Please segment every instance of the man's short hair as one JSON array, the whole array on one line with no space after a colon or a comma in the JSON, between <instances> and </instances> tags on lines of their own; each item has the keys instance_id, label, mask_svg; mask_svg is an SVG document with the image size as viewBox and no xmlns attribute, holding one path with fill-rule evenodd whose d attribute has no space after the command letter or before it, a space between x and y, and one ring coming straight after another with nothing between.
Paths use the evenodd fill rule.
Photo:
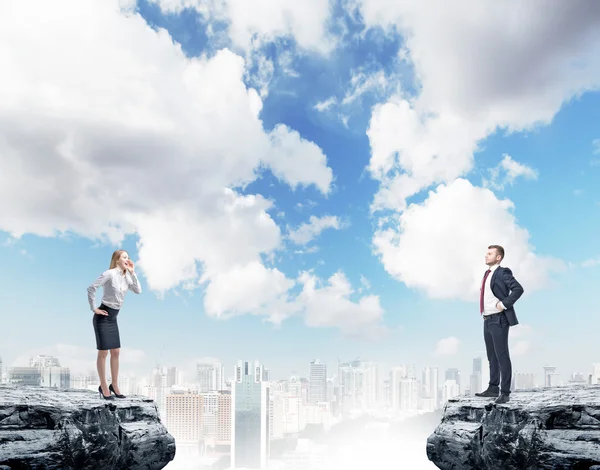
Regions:
<instances>
[{"instance_id":1,"label":"man's short hair","mask_svg":"<svg viewBox=\"0 0 600 470\"><path fill-rule=\"evenodd\" d=\"M498 245L491 245L487 248L490 249L494 249L498 252L496 253L501 256L501 260L504 258L505 254L504 248L502 246Z\"/></svg>"}]
</instances>

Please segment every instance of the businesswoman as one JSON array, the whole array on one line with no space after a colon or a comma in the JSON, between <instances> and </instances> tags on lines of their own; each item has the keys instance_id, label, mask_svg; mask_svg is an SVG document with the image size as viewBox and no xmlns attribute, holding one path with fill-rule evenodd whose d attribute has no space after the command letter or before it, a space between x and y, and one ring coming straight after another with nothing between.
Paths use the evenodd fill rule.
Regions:
<instances>
[{"instance_id":1,"label":"businesswoman","mask_svg":"<svg viewBox=\"0 0 600 470\"><path fill-rule=\"evenodd\" d=\"M118 384L119 370L119 355L121 346L117 320L118 313L123 303L126 292L130 290L137 294L141 293L142 289L134 270L134 263L130 260L127 252L123 250L116 250L112 256L109 269L101 274L87 289L90 308L94 312L93 323L98 353L97 360L97 369L100 379L99 394L105 399L113 399L111 392L118 398L126 398L120 392ZM110 366L112 383L108 387L106 379L106 359L110 350ZM97 309L95 305L96 290L103 285L103 295L101 304Z\"/></svg>"}]
</instances>

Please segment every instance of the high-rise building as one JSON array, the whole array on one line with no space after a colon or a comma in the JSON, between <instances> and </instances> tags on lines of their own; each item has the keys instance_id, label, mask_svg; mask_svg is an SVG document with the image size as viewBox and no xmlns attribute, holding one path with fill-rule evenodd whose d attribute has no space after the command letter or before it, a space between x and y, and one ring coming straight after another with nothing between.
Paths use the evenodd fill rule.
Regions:
<instances>
[{"instance_id":1,"label":"high-rise building","mask_svg":"<svg viewBox=\"0 0 600 470\"><path fill-rule=\"evenodd\" d=\"M217 431L217 445L230 445L231 441L232 409L231 392L227 390L223 390L219 392L218 399L218 408Z\"/></svg>"},{"instance_id":2,"label":"high-rise building","mask_svg":"<svg viewBox=\"0 0 600 470\"><path fill-rule=\"evenodd\" d=\"M423 372L422 377L422 393L424 397L432 400L434 404L434 409L439 406L439 371L437 367L426 367Z\"/></svg>"},{"instance_id":3,"label":"high-rise building","mask_svg":"<svg viewBox=\"0 0 600 470\"><path fill-rule=\"evenodd\" d=\"M168 367L166 370L166 387L169 389L175 385L177 384L177 368L175 367Z\"/></svg>"},{"instance_id":4,"label":"high-rise building","mask_svg":"<svg viewBox=\"0 0 600 470\"><path fill-rule=\"evenodd\" d=\"M480 357L475 357L473 360L473 373L482 373L482 358Z\"/></svg>"},{"instance_id":5,"label":"high-rise building","mask_svg":"<svg viewBox=\"0 0 600 470\"><path fill-rule=\"evenodd\" d=\"M263 368L257 360L253 363L246 361L239 361L235 368L234 381L232 385L232 414L231 437L231 468L260 469L265 469L269 458L270 451L269 406L270 400L268 382L263 381Z\"/></svg>"},{"instance_id":6,"label":"high-rise building","mask_svg":"<svg viewBox=\"0 0 600 470\"><path fill-rule=\"evenodd\" d=\"M169 432L176 440L178 447L197 447L202 437L204 402L204 398L201 394L181 391L174 391L166 396L166 426Z\"/></svg>"},{"instance_id":7,"label":"high-rise building","mask_svg":"<svg viewBox=\"0 0 600 470\"><path fill-rule=\"evenodd\" d=\"M383 368L382 364L375 362L363 362L361 365L364 371L364 408L369 409L377 409L382 407L385 405L384 392L384 387Z\"/></svg>"},{"instance_id":8,"label":"high-rise building","mask_svg":"<svg viewBox=\"0 0 600 470\"><path fill-rule=\"evenodd\" d=\"M3 383L4 383L4 375L3 364L2 357L0 357L0 384Z\"/></svg>"},{"instance_id":9,"label":"high-rise building","mask_svg":"<svg viewBox=\"0 0 600 470\"><path fill-rule=\"evenodd\" d=\"M400 380L398 385L399 391L399 401L398 408L402 411L418 410L419 400L419 386L418 381L414 378L405 378Z\"/></svg>"},{"instance_id":10,"label":"high-rise building","mask_svg":"<svg viewBox=\"0 0 600 470\"><path fill-rule=\"evenodd\" d=\"M535 386L534 374L530 373L515 373L513 378L514 390L518 390L531 389Z\"/></svg>"},{"instance_id":11,"label":"high-rise building","mask_svg":"<svg viewBox=\"0 0 600 470\"><path fill-rule=\"evenodd\" d=\"M327 369L326 364L317 359L310 362L309 377L309 385L308 402L313 404L326 401L327 397Z\"/></svg>"},{"instance_id":12,"label":"high-rise building","mask_svg":"<svg viewBox=\"0 0 600 470\"><path fill-rule=\"evenodd\" d=\"M594 363L592 367L591 382L592 385L596 385L600 384L600 363Z\"/></svg>"},{"instance_id":13,"label":"high-rise building","mask_svg":"<svg viewBox=\"0 0 600 470\"><path fill-rule=\"evenodd\" d=\"M12 367L8 369L8 383L15 385L26 385L41 386L41 373L40 368L36 367Z\"/></svg>"},{"instance_id":14,"label":"high-rise building","mask_svg":"<svg viewBox=\"0 0 600 470\"><path fill-rule=\"evenodd\" d=\"M197 366L197 373L198 391L201 393L224 390L225 389L224 378L224 367L219 363L199 363Z\"/></svg>"},{"instance_id":15,"label":"high-rise building","mask_svg":"<svg viewBox=\"0 0 600 470\"><path fill-rule=\"evenodd\" d=\"M472 373L470 377L470 385L469 389L470 391L470 395L474 395L476 393L480 393L483 387L482 380L482 357L475 357L473 360L473 369Z\"/></svg>"},{"instance_id":16,"label":"high-rise building","mask_svg":"<svg viewBox=\"0 0 600 470\"><path fill-rule=\"evenodd\" d=\"M445 375L445 381L454 381L458 387L459 392L458 392L460 395L461 385L461 381L460 372L458 369L454 368L450 368L446 370Z\"/></svg>"},{"instance_id":17,"label":"high-rise building","mask_svg":"<svg viewBox=\"0 0 600 470\"><path fill-rule=\"evenodd\" d=\"M204 398L203 421L203 427L202 438L216 438L219 415L219 392L215 391L211 391L202 394Z\"/></svg>"},{"instance_id":18,"label":"high-rise building","mask_svg":"<svg viewBox=\"0 0 600 470\"><path fill-rule=\"evenodd\" d=\"M65 367L40 367L41 380L40 385L46 387L58 388L62 389L66 389L70 388L71 384L71 378L70 369Z\"/></svg>"},{"instance_id":19,"label":"high-rise building","mask_svg":"<svg viewBox=\"0 0 600 470\"><path fill-rule=\"evenodd\" d=\"M544 387L551 387L557 385L556 382L555 378L557 374L556 373L556 367L549 366L545 366L544 369Z\"/></svg>"},{"instance_id":20,"label":"high-rise building","mask_svg":"<svg viewBox=\"0 0 600 470\"><path fill-rule=\"evenodd\" d=\"M573 372L571 376L569 383L574 384L583 384L587 383L587 381L583 373L579 372Z\"/></svg>"},{"instance_id":21,"label":"high-rise building","mask_svg":"<svg viewBox=\"0 0 600 470\"><path fill-rule=\"evenodd\" d=\"M36 367L40 368L45 367L61 367L59 359L57 357L45 355L38 355L35 357L30 357L30 367Z\"/></svg>"},{"instance_id":22,"label":"high-rise building","mask_svg":"<svg viewBox=\"0 0 600 470\"><path fill-rule=\"evenodd\" d=\"M460 390L459 386L454 379L450 379L445 381L443 389L443 398L444 402L459 395L460 394Z\"/></svg>"}]
</instances>

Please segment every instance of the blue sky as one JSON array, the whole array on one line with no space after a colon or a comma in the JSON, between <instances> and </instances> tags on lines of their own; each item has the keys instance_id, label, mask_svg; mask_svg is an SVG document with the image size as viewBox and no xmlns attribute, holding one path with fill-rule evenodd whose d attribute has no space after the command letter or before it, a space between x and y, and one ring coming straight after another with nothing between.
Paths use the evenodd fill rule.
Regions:
<instances>
[{"instance_id":1,"label":"blue sky","mask_svg":"<svg viewBox=\"0 0 600 470\"><path fill-rule=\"evenodd\" d=\"M229 367L240 358L259 358L278 377L307 370L311 358L324 358L333 370L337 358L383 361L388 366L406 363L458 368L468 375L472 357L484 353L477 287L484 270L483 256L488 244L501 242L507 250L506 262L526 288L516 310L522 324L511 332L515 371L540 373L543 365L556 365L561 373L588 372L600 356L595 337L600 325L594 290L600 280L600 188L600 82L598 25L582 12L587 2L571 6L562 19L552 12L518 11L509 2L495 11L484 1L469 24L462 12L467 4L405 7L378 1L338 2L267 2L249 12L239 0L217 3L172 1L118 2L60 0L51 8L39 2L40 18L29 17L27 29L11 28L26 11L16 8L0 20L0 45L15 44L16 54L1 56L13 72L0 79L0 274L3 321L0 355L8 366L23 362L31 353L56 354L75 370L92 369L96 349L85 289L107 266L113 249L124 247L137 262L144 295L128 294L120 319L124 371L142 373L157 362L187 367L199 358L218 357Z\"/></svg>"}]
</instances>

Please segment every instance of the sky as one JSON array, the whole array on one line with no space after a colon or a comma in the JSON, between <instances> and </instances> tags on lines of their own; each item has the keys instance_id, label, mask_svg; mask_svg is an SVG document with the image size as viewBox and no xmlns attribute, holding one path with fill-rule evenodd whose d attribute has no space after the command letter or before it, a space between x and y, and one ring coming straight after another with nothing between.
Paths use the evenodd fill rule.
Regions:
<instances>
[{"instance_id":1,"label":"sky","mask_svg":"<svg viewBox=\"0 0 600 470\"><path fill-rule=\"evenodd\" d=\"M277 378L306 373L312 358L326 360L331 376L338 362L358 358L393 365L457 367L469 375L473 357L485 354L478 302L487 245L502 244L507 252L502 265L510 267L526 291L515 307L520 324L509 332L514 371L541 374L543 365L555 365L558 373L590 372L592 362L600 362L600 310L595 292L600 280L600 21L600 3L590 0L572 1L389 2L382 0L63 0L32 0L0 4L0 354L6 366L24 365L33 354L55 354L75 372L94 370L96 350L86 287L107 268L114 249L125 248L136 263L143 295L128 294L119 317L123 373L147 373L156 363L190 369L199 360L218 357L232 373L235 361L259 359Z\"/></svg>"}]
</instances>

